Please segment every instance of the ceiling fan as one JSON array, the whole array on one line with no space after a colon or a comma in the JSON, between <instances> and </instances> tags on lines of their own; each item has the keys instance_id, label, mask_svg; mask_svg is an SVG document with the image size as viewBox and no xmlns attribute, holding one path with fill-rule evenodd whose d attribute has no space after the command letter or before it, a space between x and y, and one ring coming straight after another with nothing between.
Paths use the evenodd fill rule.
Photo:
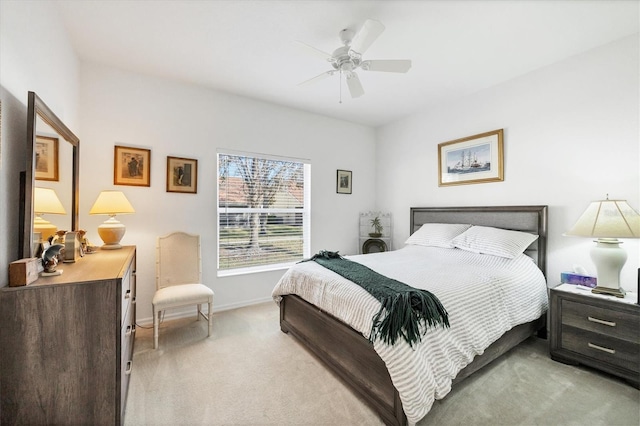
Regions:
<instances>
[{"instance_id":1,"label":"ceiling fan","mask_svg":"<svg viewBox=\"0 0 640 426\"><path fill-rule=\"evenodd\" d=\"M411 60L363 60L362 56L366 51L385 29L384 25L376 20L368 19L356 34L352 29L344 29L339 32L339 37L343 45L330 54L302 42L297 42L310 53L328 61L333 68L299 84L301 86L317 82L338 73L345 76L346 82L350 93L353 98L357 98L363 95L364 91L358 76L355 70L359 68L365 71L375 71L405 73L411 68Z\"/></svg>"}]
</instances>

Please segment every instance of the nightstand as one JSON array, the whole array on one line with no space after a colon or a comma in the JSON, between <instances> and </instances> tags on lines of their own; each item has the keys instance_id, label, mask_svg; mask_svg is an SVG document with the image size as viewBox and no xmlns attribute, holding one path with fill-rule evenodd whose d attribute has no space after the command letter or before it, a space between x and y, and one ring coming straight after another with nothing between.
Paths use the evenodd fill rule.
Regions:
<instances>
[{"instance_id":1,"label":"nightstand","mask_svg":"<svg viewBox=\"0 0 640 426\"><path fill-rule=\"evenodd\" d=\"M640 306L636 304L637 297L636 293L628 293L624 299L591 293L589 289L575 285L563 284L550 290L550 355L553 360L568 364L583 364L623 378L639 389L640 377Z\"/></svg>"}]
</instances>

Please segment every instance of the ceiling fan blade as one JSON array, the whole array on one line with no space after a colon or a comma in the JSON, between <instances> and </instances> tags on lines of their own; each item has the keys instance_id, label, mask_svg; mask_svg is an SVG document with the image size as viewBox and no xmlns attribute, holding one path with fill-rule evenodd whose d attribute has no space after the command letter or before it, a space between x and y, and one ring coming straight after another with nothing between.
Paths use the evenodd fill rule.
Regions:
<instances>
[{"instance_id":1,"label":"ceiling fan blade","mask_svg":"<svg viewBox=\"0 0 640 426\"><path fill-rule=\"evenodd\" d=\"M331 70L322 73L317 76L310 79L302 82L297 85L299 86L303 86L315 83L328 77L333 75L336 71L335 70Z\"/></svg>"},{"instance_id":2,"label":"ceiling fan blade","mask_svg":"<svg viewBox=\"0 0 640 426\"><path fill-rule=\"evenodd\" d=\"M303 48L305 52L312 55L328 61L332 60L332 55L307 44L299 41L295 41L296 45L297 45Z\"/></svg>"},{"instance_id":3,"label":"ceiling fan blade","mask_svg":"<svg viewBox=\"0 0 640 426\"><path fill-rule=\"evenodd\" d=\"M374 20L368 19L353 39L350 46L352 50L361 55L366 51L385 29L384 25L378 21Z\"/></svg>"},{"instance_id":4,"label":"ceiling fan blade","mask_svg":"<svg viewBox=\"0 0 640 426\"><path fill-rule=\"evenodd\" d=\"M363 70L374 71L389 72L406 73L411 68L412 64L411 60L368 60L362 62L361 67Z\"/></svg>"},{"instance_id":5,"label":"ceiling fan blade","mask_svg":"<svg viewBox=\"0 0 640 426\"><path fill-rule=\"evenodd\" d=\"M364 91L358 76L355 72L349 72L346 77L346 81L352 98L357 98L363 95Z\"/></svg>"}]
</instances>

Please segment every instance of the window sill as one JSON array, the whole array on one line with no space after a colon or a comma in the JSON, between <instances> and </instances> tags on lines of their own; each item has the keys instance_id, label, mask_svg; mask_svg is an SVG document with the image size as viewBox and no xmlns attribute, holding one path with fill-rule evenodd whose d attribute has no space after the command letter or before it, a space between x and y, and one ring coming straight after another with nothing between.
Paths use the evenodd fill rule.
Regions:
<instances>
[{"instance_id":1,"label":"window sill","mask_svg":"<svg viewBox=\"0 0 640 426\"><path fill-rule=\"evenodd\" d=\"M243 275L257 273L267 272L280 270L284 270L288 269L297 262L291 262L289 263L267 265L251 267L235 269L225 270L217 270L217 277L223 277Z\"/></svg>"}]
</instances>

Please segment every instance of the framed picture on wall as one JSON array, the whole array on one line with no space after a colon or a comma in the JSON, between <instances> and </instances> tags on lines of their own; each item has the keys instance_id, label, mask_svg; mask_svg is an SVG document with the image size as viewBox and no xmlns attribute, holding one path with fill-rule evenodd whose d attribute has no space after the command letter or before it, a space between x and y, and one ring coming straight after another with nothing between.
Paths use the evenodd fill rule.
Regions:
<instances>
[{"instance_id":1,"label":"framed picture on wall","mask_svg":"<svg viewBox=\"0 0 640 426\"><path fill-rule=\"evenodd\" d=\"M115 146L114 153L114 185L143 186L150 187L150 149L145 149L121 146Z\"/></svg>"},{"instance_id":2,"label":"framed picture on wall","mask_svg":"<svg viewBox=\"0 0 640 426\"><path fill-rule=\"evenodd\" d=\"M35 179L46 181L59 181L59 139L55 137L36 135L35 154Z\"/></svg>"},{"instance_id":3,"label":"framed picture on wall","mask_svg":"<svg viewBox=\"0 0 640 426\"><path fill-rule=\"evenodd\" d=\"M352 194L352 171L342 170L337 170L337 193L342 194Z\"/></svg>"},{"instance_id":4,"label":"framed picture on wall","mask_svg":"<svg viewBox=\"0 0 640 426\"><path fill-rule=\"evenodd\" d=\"M504 181L503 166L503 129L497 130L438 144L438 158L439 186L444 186Z\"/></svg>"},{"instance_id":5,"label":"framed picture on wall","mask_svg":"<svg viewBox=\"0 0 640 426\"><path fill-rule=\"evenodd\" d=\"M193 194L197 193L197 168L198 162L196 159L192 159L167 156L167 178L166 191L169 192L192 193Z\"/></svg>"}]
</instances>

